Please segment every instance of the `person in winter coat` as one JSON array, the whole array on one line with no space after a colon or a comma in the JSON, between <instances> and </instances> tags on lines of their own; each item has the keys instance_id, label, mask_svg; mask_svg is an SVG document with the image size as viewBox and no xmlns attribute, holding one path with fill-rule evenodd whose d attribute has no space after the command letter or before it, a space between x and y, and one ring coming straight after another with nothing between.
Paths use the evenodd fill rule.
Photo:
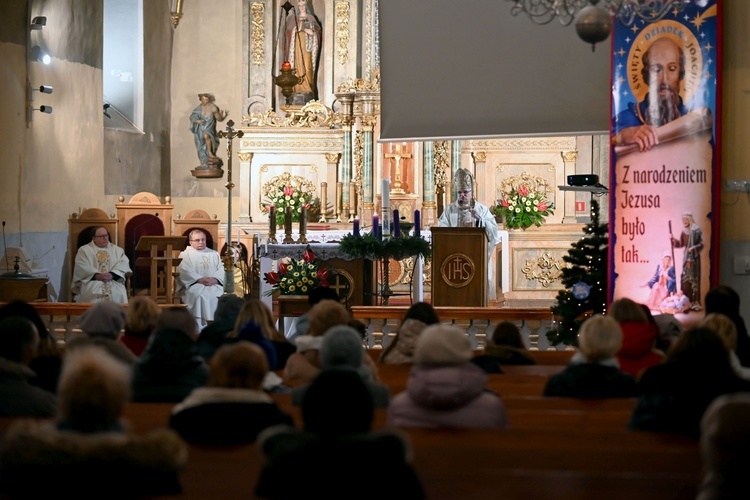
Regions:
<instances>
[{"instance_id":1,"label":"person in winter coat","mask_svg":"<svg viewBox=\"0 0 750 500\"><path fill-rule=\"evenodd\" d=\"M550 378L545 386L544 395L549 396L584 398L636 397L636 383L634 377L620 372L615 355L622 342L622 331L615 320L607 316L596 315L587 319L580 328L578 340L578 351L572 358L570 363L561 373Z\"/></svg>"},{"instance_id":2,"label":"person in winter coat","mask_svg":"<svg viewBox=\"0 0 750 500\"><path fill-rule=\"evenodd\" d=\"M413 364L407 384L407 390L395 396L390 403L388 411L388 424L397 427L438 427L499 429L509 427L504 405L499 396L486 388L487 374L471 362L473 351L468 339L463 331L453 326L437 324L425 328L417 341Z\"/></svg>"}]
</instances>

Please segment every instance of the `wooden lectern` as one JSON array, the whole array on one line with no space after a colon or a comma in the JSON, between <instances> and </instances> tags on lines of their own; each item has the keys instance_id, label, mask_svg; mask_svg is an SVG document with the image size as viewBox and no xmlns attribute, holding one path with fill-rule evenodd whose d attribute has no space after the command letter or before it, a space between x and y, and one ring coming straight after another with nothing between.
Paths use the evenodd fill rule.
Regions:
<instances>
[{"instance_id":1,"label":"wooden lectern","mask_svg":"<svg viewBox=\"0 0 750 500\"><path fill-rule=\"evenodd\" d=\"M484 228L466 227L438 227L434 226L430 229L432 237L432 297L431 302L433 306L447 306L464 307L468 306L487 307L488 303L488 238Z\"/></svg>"},{"instance_id":2,"label":"wooden lectern","mask_svg":"<svg viewBox=\"0 0 750 500\"><path fill-rule=\"evenodd\" d=\"M149 257L141 257L136 260L136 266L150 265L151 279L150 297L155 301L173 304L174 278L179 275L175 269L180 263L182 259L176 257L184 248L186 240L185 236L142 236L139 241L136 248L137 251L149 251ZM159 295L160 288L158 278L163 277L162 283L164 295Z\"/></svg>"}]
</instances>

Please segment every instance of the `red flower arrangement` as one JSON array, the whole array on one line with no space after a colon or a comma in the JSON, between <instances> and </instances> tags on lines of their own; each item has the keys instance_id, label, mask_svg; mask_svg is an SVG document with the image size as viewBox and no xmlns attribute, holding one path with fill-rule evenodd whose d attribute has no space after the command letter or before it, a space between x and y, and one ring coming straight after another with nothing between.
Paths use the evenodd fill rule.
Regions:
<instances>
[{"instance_id":1,"label":"red flower arrangement","mask_svg":"<svg viewBox=\"0 0 750 500\"><path fill-rule=\"evenodd\" d=\"M308 295L312 289L320 286L329 287L328 279L332 270L328 268L322 268L320 262L309 247L302 253L302 258L297 260L289 258L282 260L278 265L278 271L263 274L265 282L272 285L272 289L266 295L270 295L278 291L283 295Z\"/></svg>"}]
</instances>

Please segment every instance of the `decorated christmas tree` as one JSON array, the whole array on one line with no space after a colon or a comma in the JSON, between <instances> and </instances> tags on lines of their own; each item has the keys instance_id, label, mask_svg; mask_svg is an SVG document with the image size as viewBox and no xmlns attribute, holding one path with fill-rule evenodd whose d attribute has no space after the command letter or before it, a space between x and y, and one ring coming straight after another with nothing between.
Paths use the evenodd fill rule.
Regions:
<instances>
[{"instance_id":1,"label":"decorated christmas tree","mask_svg":"<svg viewBox=\"0 0 750 500\"><path fill-rule=\"evenodd\" d=\"M567 255L562 258L569 266L563 269L561 280L566 289L559 292L556 298L556 304L551 308L555 318L555 328L546 334L552 346L560 343L576 346L578 329L586 318L594 314L604 313L606 306L607 280L608 230L607 224L599 221L599 206L597 201L591 200L591 222L584 227L584 236L577 242L573 244Z\"/></svg>"}]
</instances>

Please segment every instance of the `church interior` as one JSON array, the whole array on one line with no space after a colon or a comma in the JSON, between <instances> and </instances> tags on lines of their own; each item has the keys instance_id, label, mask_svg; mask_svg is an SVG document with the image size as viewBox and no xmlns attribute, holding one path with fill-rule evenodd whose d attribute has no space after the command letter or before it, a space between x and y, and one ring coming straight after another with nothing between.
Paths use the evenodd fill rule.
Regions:
<instances>
[{"instance_id":1,"label":"church interior","mask_svg":"<svg viewBox=\"0 0 750 500\"><path fill-rule=\"evenodd\" d=\"M474 346L483 341L491 324L510 317L506 310L525 310L524 335L531 333L534 347L547 347L541 327L549 324L549 309L562 286L559 270L571 245L580 239L595 199L601 205L601 222L608 222L612 200L605 189L566 189L569 175L595 175L601 187L610 185L610 132L395 140L383 136L381 104L391 87L381 87L381 46L391 33L378 14L381 4L394 10L402 1L426 10L433 6L424 0L22 0L0 1L0 96L1 150L0 215L3 231L1 272L12 271L16 259L22 270L47 281L37 300L70 303L74 255L93 226L106 227L111 239L131 256L130 290L172 300L171 282L150 274L147 244L138 245L142 236L184 236L197 227L205 231L209 246L223 253L227 244L240 246L247 270L236 279L237 292L260 296L267 289L261 280L284 250L285 237L297 253L305 241L327 250L356 227L366 234L395 208L403 226L426 237L458 194L453 175L462 168L472 172L474 200L493 210L509 183L529 178L555 207L541 225L522 230L508 227L498 218L500 238L487 259L490 273L483 323L456 311L455 324L471 328ZM623 405L610 404L594 420L574 421L572 415L592 411L585 402L573 410L543 406L561 420L536 428L540 407L514 408L521 429L502 444L477 432L436 439L428 431L410 434L434 485L429 491L451 497L439 482L460 464L454 447L470 448L483 463L462 479L482 499L489 493L476 484L487 482L500 449L502 470L515 498L566 492L609 495L617 488L649 498L671 496L699 467L695 443L605 434L612 425L625 425ZM719 179L714 185L718 237L712 247L713 283L732 286L741 296L741 315L750 318L750 265L736 266L750 258L750 201L750 153L743 137L750 126L750 1L723 0L719 135L716 139ZM406 258L361 271L341 261L350 306L384 306L381 282L386 280L395 310L369 322L379 333L370 346L380 346L417 292L430 299L435 270ZM566 422L594 433L586 449L576 449L576 457L592 468L613 458L609 448L622 447L623 453L601 477L551 474L542 479L513 477L510 455L530 463L537 459L526 446L582 446L574 434L559 431ZM306 225L277 212L274 198L290 184L308 196ZM245 447L235 457L198 449L200 465L227 475L236 459L258 461ZM135 406L129 410L141 429L156 427L167 406L152 411ZM459 87L442 89L446 101L461 103L479 99ZM668 471L639 482L628 479L628 471L648 475L647 467ZM289 32L289 21L305 27L306 40ZM192 492L207 490L193 474L187 481ZM503 0L472 0L497 3L509 17L511 4ZM596 46L596 57L608 58L608 42ZM566 460L556 448L545 463ZM588 55L591 48L573 36L572 40ZM481 45L481 33L452 35L472 37ZM224 491L229 496L246 477ZM513 392L517 387L508 383L499 389ZM274 302L274 312L290 305ZM522 482L540 483L524 491ZM440 62L449 73L451 60ZM545 44L543 34L532 43Z\"/></svg>"},{"instance_id":2,"label":"church interior","mask_svg":"<svg viewBox=\"0 0 750 500\"><path fill-rule=\"evenodd\" d=\"M321 40L314 70L318 105L302 113L305 97L291 105L273 80L281 73L281 53L289 49L289 36L281 36L281 1L179 4L182 12L175 16L176 2L92 2L27 0L3 2L4 97L5 132L2 139L6 156L2 202L6 247L24 249L28 268L48 272L50 301L69 301L71 246L70 222L90 209L100 209L114 225L118 245L125 246L125 225L137 214L162 211L164 234L176 234L187 216L207 217L217 250L223 246L229 221L233 238L251 249L254 236L265 242L268 234L267 189L283 175L308 181L318 201L325 200L327 213L309 230L314 237L316 227L349 232L355 216L365 227L382 206L382 179L391 179L390 202L408 223L419 209L424 230L435 224L443 206L456 199L450 173L464 167L476 174L476 200L490 207L496 204L503 181L524 174L551 188L550 197L556 208L541 227L509 236L506 260L499 244L492 264L497 270L491 293L499 292L499 303L548 305L555 296L555 285L520 272L516 260L559 260L572 242L578 239L590 208L591 194L558 190L570 174L596 174L605 187L609 181L609 147L604 134L524 138L395 142L380 141L380 40L388 37L387 28L378 25L378 1L349 2L313 1L310 8L320 25ZM728 1L724 20L723 125L721 143L721 179L744 179L742 137L746 84L743 39L733 28L746 14L744 2ZM231 191L225 139L220 139L217 155L224 166L203 173L188 119L203 92L229 117L215 125L222 131L230 119L245 137L233 139ZM744 217L747 196L715 187L721 199L719 263L749 252L743 226L728 222ZM746 277L735 273L729 264L720 266L719 281L742 290ZM143 36L133 38L109 21L116 18L133 23ZM49 66L26 56L33 47L42 47L53 57ZM130 46L120 62L111 47L126 43ZM42 15L47 21L43 29L33 29L28 21ZM598 196L605 222L609 198ZM37 91L43 85L55 90L52 94ZM461 89L450 89L456 99L462 99ZM128 62L139 71L119 69ZM392 270L394 285L398 285L398 270ZM120 97L116 89L130 89Z\"/></svg>"}]
</instances>

